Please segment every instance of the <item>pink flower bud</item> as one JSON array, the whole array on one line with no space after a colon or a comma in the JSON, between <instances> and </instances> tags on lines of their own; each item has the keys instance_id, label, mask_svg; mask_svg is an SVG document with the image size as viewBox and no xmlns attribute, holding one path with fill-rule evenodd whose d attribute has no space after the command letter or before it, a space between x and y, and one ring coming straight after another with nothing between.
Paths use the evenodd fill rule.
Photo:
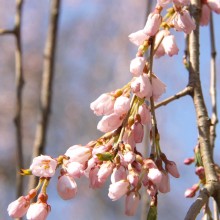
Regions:
<instances>
[{"instance_id":1,"label":"pink flower bud","mask_svg":"<svg viewBox=\"0 0 220 220\"><path fill-rule=\"evenodd\" d=\"M109 188L109 192L108 195L111 200L112 198L112 201L116 201L117 200L127 193L128 192L129 182L125 180L120 180L120 181L110 184Z\"/></svg>"},{"instance_id":2,"label":"pink flower bud","mask_svg":"<svg viewBox=\"0 0 220 220\"><path fill-rule=\"evenodd\" d=\"M121 96L117 98L114 105L114 113L118 115L122 115L127 113L129 111L130 107L130 100L129 98L124 96Z\"/></svg>"},{"instance_id":3,"label":"pink flower bud","mask_svg":"<svg viewBox=\"0 0 220 220\"><path fill-rule=\"evenodd\" d=\"M153 97L156 102L164 92L165 94L166 89L166 85L156 77L152 77L152 87Z\"/></svg>"},{"instance_id":4,"label":"pink flower bud","mask_svg":"<svg viewBox=\"0 0 220 220\"><path fill-rule=\"evenodd\" d=\"M126 163L132 163L135 159L135 153L133 151L130 151L126 152L123 156L123 161Z\"/></svg>"},{"instance_id":5,"label":"pink flower bud","mask_svg":"<svg viewBox=\"0 0 220 220\"><path fill-rule=\"evenodd\" d=\"M193 163L194 161L194 157L190 157L192 158L187 158L184 160L184 164L187 165L189 165Z\"/></svg>"},{"instance_id":6,"label":"pink flower bud","mask_svg":"<svg viewBox=\"0 0 220 220\"><path fill-rule=\"evenodd\" d=\"M164 171L163 173L162 171L162 178L160 183L159 186L158 190L162 193L165 193L170 192L170 181L168 173Z\"/></svg>"},{"instance_id":7,"label":"pink flower bud","mask_svg":"<svg viewBox=\"0 0 220 220\"><path fill-rule=\"evenodd\" d=\"M149 185L147 189L147 194L148 192L149 196L154 197L156 195L157 191L157 186L155 185L151 185L153 184Z\"/></svg>"},{"instance_id":8,"label":"pink flower bud","mask_svg":"<svg viewBox=\"0 0 220 220\"><path fill-rule=\"evenodd\" d=\"M190 198L194 197L196 193L199 188L199 185L198 184L194 184L192 187L186 190L184 195L185 195L186 198Z\"/></svg>"},{"instance_id":9,"label":"pink flower bud","mask_svg":"<svg viewBox=\"0 0 220 220\"><path fill-rule=\"evenodd\" d=\"M135 122L132 126L132 127L134 134L134 139L135 143L141 143L143 139L144 133L144 128L142 124L138 122Z\"/></svg>"},{"instance_id":10,"label":"pink flower bud","mask_svg":"<svg viewBox=\"0 0 220 220\"><path fill-rule=\"evenodd\" d=\"M176 44L176 43L174 35L168 35L166 36L165 36L162 42L162 45L166 54L170 56L172 56L178 54L179 49L178 48Z\"/></svg>"},{"instance_id":11,"label":"pink flower bud","mask_svg":"<svg viewBox=\"0 0 220 220\"><path fill-rule=\"evenodd\" d=\"M114 113L111 114L106 116L103 116L103 117L99 122L97 126L97 129L101 131L106 133L116 129L121 125L124 118L124 117Z\"/></svg>"},{"instance_id":12,"label":"pink flower bud","mask_svg":"<svg viewBox=\"0 0 220 220\"><path fill-rule=\"evenodd\" d=\"M32 165L31 163L30 170L31 170L33 175L40 177L52 177L54 174L56 169L57 163L57 161L53 159L49 156L43 155L36 157L33 160Z\"/></svg>"},{"instance_id":13,"label":"pink flower bud","mask_svg":"<svg viewBox=\"0 0 220 220\"><path fill-rule=\"evenodd\" d=\"M195 170L196 175L198 175L200 179L201 179L205 178L205 174L204 167L202 166L198 166L200 167L196 167L196 172Z\"/></svg>"},{"instance_id":14,"label":"pink flower bud","mask_svg":"<svg viewBox=\"0 0 220 220\"><path fill-rule=\"evenodd\" d=\"M90 186L92 189L100 188L104 185L105 181L100 182L98 178L98 173L99 169L97 166L91 169L89 174Z\"/></svg>"},{"instance_id":15,"label":"pink flower bud","mask_svg":"<svg viewBox=\"0 0 220 220\"><path fill-rule=\"evenodd\" d=\"M97 154L102 154L106 152L108 152L111 147L111 145L102 145L98 146L95 146L97 147L93 148L92 152L92 156L95 157L96 157Z\"/></svg>"},{"instance_id":16,"label":"pink flower bud","mask_svg":"<svg viewBox=\"0 0 220 220\"><path fill-rule=\"evenodd\" d=\"M192 30L195 30L196 29L196 25L194 20L191 17L188 11L184 9L179 13L178 12L174 19L174 26L177 31L183 31L187 34L190 34Z\"/></svg>"},{"instance_id":17,"label":"pink flower bud","mask_svg":"<svg viewBox=\"0 0 220 220\"><path fill-rule=\"evenodd\" d=\"M51 210L50 206L46 203L40 202L36 202L38 203L32 203L29 208L27 212L27 215L26 216L28 220L46 220L46 219L48 215Z\"/></svg>"},{"instance_id":18,"label":"pink flower bud","mask_svg":"<svg viewBox=\"0 0 220 220\"><path fill-rule=\"evenodd\" d=\"M103 163L100 167L100 168L97 174L98 178L98 181L101 182L105 182L109 176L112 172L113 171L113 167L114 165L110 162L105 162L107 163Z\"/></svg>"},{"instance_id":19,"label":"pink flower bud","mask_svg":"<svg viewBox=\"0 0 220 220\"><path fill-rule=\"evenodd\" d=\"M142 104L144 105L139 106L138 112L141 118L141 122L143 125L147 124L151 124L151 116L150 111L146 105L147 104Z\"/></svg>"},{"instance_id":20,"label":"pink flower bud","mask_svg":"<svg viewBox=\"0 0 220 220\"><path fill-rule=\"evenodd\" d=\"M144 66L145 68L146 61L144 57L137 57L133 59L130 64L130 71L133 75L134 76L140 76L143 72Z\"/></svg>"},{"instance_id":21,"label":"pink flower bud","mask_svg":"<svg viewBox=\"0 0 220 220\"><path fill-rule=\"evenodd\" d=\"M156 13L150 13L147 20L146 24L143 30L145 34L149 36L153 36L158 32L160 25L162 21L162 18L160 14Z\"/></svg>"},{"instance_id":22,"label":"pink flower bud","mask_svg":"<svg viewBox=\"0 0 220 220\"><path fill-rule=\"evenodd\" d=\"M79 145L76 145L72 146L67 150L65 154L66 156L70 157L69 161L72 162L78 162L82 164L88 160L91 156L91 149L88 147L83 146Z\"/></svg>"},{"instance_id":23,"label":"pink flower bud","mask_svg":"<svg viewBox=\"0 0 220 220\"><path fill-rule=\"evenodd\" d=\"M129 176L128 174L127 179L132 186L135 187L138 185L139 178L137 173L131 172L133 173L129 173Z\"/></svg>"},{"instance_id":24,"label":"pink flower bud","mask_svg":"<svg viewBox=\"0 0 220 220\"><path fill-rule=\"evenodd\" d=\"M139 204L140 198L139 194L134 192L130 192L128 196L126 196L125 205L125 214L129 216L134 216L137 210Z\"/></svg>"},{"instance_id":25,"label":"pink flower bud","mask_svg":"<svg viewBox=\"0 0 220 220\"><path fill-rule=\"evenodd\" d=\"M7 210L10 217L15 218L19 218L23 216L27 211L30 205L30 200L29 200L23 196L20 197L16 200L12 202L8 205L8 209Z\"/></svg>"},{"instance_id":26,"label":"pink flower bud","mask_svg":"<svg viewBox=\"0 0 220 220\"><path fill-rule=\"evenodd\" d=\"M68 175L61 175L63 176L59 177L57 185L57 190L59 195L62 199L67 200L71 199L75 197L77 192L77 185L74 179Z\"/></svg>"},{"instance_id":27,"label":"pink flower bud","mask_svg":"<svg viewBox=\"0 0 220 220\"><path fill-rule=\"evenodd\" d=\"M220 1L218 0L207 0L207 3L211 10L212 10L218 14L220 14Z\"/></svg>"},{"instance_id":28,"label":"pink flower bud","mask_svg":"<svg viewBox=\"0 0 220 220\"><path fill-rule=\"evenodd\" d=\"M76 178L80 178L83 173L84 169L84 165L78 162L71 162L67 164L66 167L67 172L71 177Z\"/></svg>"},{"instance_id":29,"label":"pink flower bud","mask_svg":"<svg viewBox=\"0 0 220 220\"><path fill-rule=\"evenodd\" d=\"M154 168L150 168L148 174L149 181L150 180L156 185L160 185L160 184L162 180L162 174L158 169Z\"/></svg>"},{"instance_id":30,"label":"pink flower bud","mask_svg":"<svg viewBox=\"0 0 220 220\"><path fill-rule=\"evenodd\" d=\"M114 183L119 181L122 180L126 179L127 175L125 168L122 166L118 167L120 168L114 168L113 172L111 176L111 182Z\"/></svg>"},{"instance_id":31,"label":"pink flower bud","mask_svg":"<svg viewBox=\"0 0 220 220\"><path fill-rule=\"evenodd\" d=\"M173 177L178 178L180 177L180 174L179 173L176 165L175 162L171 161L168 161L166 164L166 169Z\"/></svg>"},{"instance_id":32,"label":"pink flower bud","mask_svg":"<svg viewBox=\"0 0 220 220\"><path fill-rule=\"evenodd\" d=\"M89 174L92 168L94 168L96 165L97 159L93 157L92 158L88 160L87 166L85 170L84 171L84 175L88 178L89 178Z\"/></svg>"},{"instance_id":33,"label":"pink flower bud","mask_svg":"<svg viewBox=\"0 0 220 220\"><path fill-rule=\"evenodd\" d=\"M145 40L149 39L149 36L145 34L143 30L139 30L139 31L133 33L128 36L129 40L134 44L138 46L142 45Z\"/></svg>"},{"instance_id":34,"label":"pink flower bud","mask_svg":"<svg viewBox=\"0 0 220 220\"><path fill-rule=\"evenodd\" d=\"M105 94L100 95L95 101L90 104L90 107L97 116L103 115L107 115L113 113L113 109L115 100L113 96L107 93L103 93Z\"/></svg>"},{"instance_id":35,"label":"pink flower bud","mask_svg":"<svg viewBox=\"0 0 220 220\"><path fill-rule=\"evenodd\" d=\"M209 25L208 24L210 20L210 17L211 11L209 7L205 4L202 4L202 8L200 20L200 25L203 26Z\"/></svg>"},{"instance_id":36,"label":"pink flower bud","mask_svg":"<svg viewBox=\"0 0 220 220\"><path fill-rule=\"evenodd\" d=\"M152 88L149 78L146 74L142 75L138 76L140 77L135 78L135 79L131 84L131 88L132 90L138 97L143 98L149 99L152 95Z\"/></svg>"}]
</instances>

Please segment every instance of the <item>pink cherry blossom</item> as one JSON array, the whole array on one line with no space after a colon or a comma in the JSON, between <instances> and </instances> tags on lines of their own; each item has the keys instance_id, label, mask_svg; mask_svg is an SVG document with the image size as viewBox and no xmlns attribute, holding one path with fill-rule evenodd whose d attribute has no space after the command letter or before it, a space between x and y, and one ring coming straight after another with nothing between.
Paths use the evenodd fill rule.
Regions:
<instances>
[{"instance_id":1,"label":"pink cherry blossom","mask_svg":"<svg viewBox=\"0 0 220 220\"><path fill-rule=\"evenodd\" d=\"M114 105L114 113L120 115L126 114L129 111L130 107L130 100L129 98L124 96L121 96L117 98Z\"/></svg>"},{"instance_id":2,"label":"pink cherry blossom","mask_svg":"<svg viewBox=\"0 0 220 220\"><path fill-rule=\"evenodd\" d=\"M130 151L126 152L123 156L123 161L127 163L132 163L135 159L135 153L133 151Z\"/></svg>"},{"instance_id":3,"label":"pink cherry blossom","mask_svg":"<svg viewBox=\"0 0 220 220\"><path fill-rule=\"evenodd\" d=\"M99 167L95 166L97 167L93 167L90 171L89 176L90 184L89 186L93 189L100 188L104 185L105 181L99 181L98 176Z\"/></svg>"},{"instance_id":4,"label":"pink cherry blossom","mask_svg":"<svg viewBox=\"0 0 220 220\"><path fill-rule=\"evenodd\" d=\"M132 127L134 134L134 141L137 143L141 143L143 139L144 135L144 128L142 124L138 122L135 122L132 126Z\"/></svg>"},{"instance_id":5,"label":"pink cherry blossom","mask_svg":"<svg viewBox=\"0 0 220 220\"><path fill-rule=\"evenodd\" d=\"M94 147L92 153L93 157L96 157L97 154L102 154L109 151L111 147L111 145L109 144L107 145L102 145Z\"/></svg>"},{"instance_id":6,"label":"pink cherry blossom","mask_svg":"<svg viewBox=\"0 0 220 220\"><path fill-rule=\"evenodd\" d=\"M144 57L138 57L134 58L132 61L131 59L130 67L130 71L133 75L134 76L140 76L143 72L144 66L145 68L146 61Z\"/></svg>"},{"instance_id":7,"label":"pink cherry blossom","mask_svg":"<svg viewBox=\"0 0 220 220\"><path fill-rule=\"evenodd\" d=\"M27 211L30 205L30 199L29 201L26 197L22 196L20 197L16 200L10 203L8 206L7 210L10 217L15 218L21 218Z\"/></svg>"},{"instance_id":8,"label":"pink cherry blossom","mask_svg":"<svg viewBox=\"0 0 220 220\"><path fill-rule=\"evenodd\" d=\"M145 34L149 36L153 36L158 32L160 25L162 21L162 18L160 14L156 13L150 13L147 20L146 24L143 30Z\"/></svg>"},{"instance_id":9,"label":"pink cherry blossom","mask_svg":"<svg viewBox=\"0 0 220 220\"><path fill-rule=\"evenodd\" d=\"M144 105L139 106L138 112L141 118L141 122L143 125L147 124L151 124L151 116L150 111L146 105L147 104L142 104Z\"/></svg>"},{"instance_id":10,"label":"pink cherry blossom","mask_svg":"<svg viewBox=\"0 0 220 220\"><path fill-rule=\"evenodd\" d=\"M119 182L117 181L123 180L127 178L127 174L125 168L122 166L118 167L120 168L114 168L114 169L111 176L111 182L114 183Z\"/></svg>"},{"instance_id":11,"label":"pink cherry blossom","mask_svg":"<svg viewBox=\"0 0 220 220\"><path fill-rule=\"evenodd\" d=\"M97 158L92 157L92 158L89 159L87 165L86 169L84 170L84 174L88 179L89 177L89 176L91 169L95 167L97 162Z\"/></svg>"},{"instance_id":12,"label":"pink cherry blossom","mask_svg":"<svg viewBox=\"0 0 220 220\"><path fill-rule=\"evenodd\" d=\"M120 181L110 184L109 188L109 192L108 195L111 200L112 198L112 201L116 201L117 200L127 193L128 192L129 182L126 180L120 180Z\"/></svg>"},{"instance_id":13,"label":"pink cherry blossom","mask_svg":"<svg viewBox=\"0 0 220 220\"><path fill-rule=\"evenodd\" d=\"M171 4L171 0L157 0L158 5L162 6L160 7L166 7L170 2Z\"/></svg>"},{"instance_id":14,"label":"pink cherry blossom","mask_svg":"<svg viewBox=\"0 0 220 220\"><path fill-rule=\"evenodd\" d=\"M180 175L176 165L175 162L171 161L168 161L166 164L166 169L173 177L178 178L180 177Z\"/></svg>"},{"instance_id":15,"label":"pink cherry blossom","mask_svg":"<svg viewBox=\"0 0 220 220\"><path fill-rule=\"evenodd\" d=\"M73 145L75 146L72 146L66 151L65 155L71 158L68 160L71 162L78 162L82 164L88 160L91 156L91 151L92 151L89 147L78 145Z\"/></svg>"},{"instance_id":16,"label":"pink cherry blossom","mask_svg":"<svg viewBox=\"0 0 220 220\"><path fill-rule=\"evenodd\" d=\"M150 179L155 185L159 185L161 183L162 179L162 174L158 169L154 168L150 168L148 174L149 181Z\"/></svg>"},{"instance_id":17,"label":"pink cherry blossom","mask_svg":"<svg viewBox=\"0 0 220 220\"><path fill-rule=\"evenodd\" d=\"M90 107L97 116L103 115L107 115L113 113L113 111L115 99L113 96L108 93L103 93L105 94L100 95L95 101L90 104Z\"/></svg>"},{"instance_id":18,"label":"pink cherry blossom","mask_svg":"<svg viewBox=\"0 0 220 220\"><path fill-rule=\"evenodd\" d=\"M106 116L103 116L103 117L99 122L97 126L97 129L101 131L107 133L105 132L109 132L116 129L121 125L124 118L124 117L114 113L111 114Z\"/></svg>"},{"instance_id":19,"label":"pink cherry blossom","mask_svg":"<svg viewBox=\"0 0 220 220\"><path fill-rule=\"evenodd\" d=\"M212 10L218 14L220 14L220 0L207 0L207 3L211 10Z\"/></svg>"},{"instance_id":20,"label":"pink cherry blossom","mask_svg":"<svg viewBox=\"0 0 220 220\"><path fill-rule=\"evenodd\" d=\"M30 167L30 171L31 170L33 175L40 177L52 177L54 174L56 169L57 163L57 161L49 156L43 155L39 156L34 158L32 163Z\"/></svg>"},{"instance_id":21,"label":"pink cherry blossom","mask_svg":"<svg viewBox=\"0 0 220 220\"><path fill-rule=\"evenodd\" d=\"M139 204L140 198L139 194L134 192L130 192L132 193L128 193L130 194L126 196L125 205L125 214L129 216L131 216L135 215L136 212Z\"/></svg>"},{"instance_id":22,"label":"pink cherry blossom","mask_svg":"<svg viewBox=\"0 0 220 220\"><path fill-rule=\"evenodd\" d=\"M192 30L195 30L196 29L196 25L194 20L191 17L188 11L184 9L180 12L176 14L178 15L175 16L173 23L174 21L174 28L178 31L182 31L186 33L186 34L190 34Z\"/></svg>"},{"instance_id":23,"label":"pink cherry blossom","mask_svg":"<svg viewBox=\"0 0 220 220\"><path fill-rule=\"evenodd\" d=\"M67 200L71 199L75 197L77 192L77 185L74 179L68 175L61 175L63 176L59 177L57 185L57 190L59 195L62 199Z\"/></svg>"},{"instance_id":24,"label":"pink cherry blossom","mask_svg":"<svg viewBox=\"0 0 220 220\"><path fill-rule=\"evenodd\" d=\"M149 99L152 95L152 88L149 78L145 73L144 75L142 75L134 79L134 80L131 84L131 88L133 92L136 95L141 98L144 98Z\"/></svg>"},{"instance_id":25,"label":"pink cherry blossom","mask_svg":"<svg viewBox=\"0 0 220 220\"><path fill-rule=\"evenodd\" d=\"M156 53L155 51L155 56L158 58L164 55L165 55L165 51L163 45L161 44L165 36L170 34L171 33L167 30L161 30L156 34L155 41L155 45L157 48ZM158 46L159 44L159 48Z\"/></svg>"},{"instance_id":26,"label":"pink cherry blossom","mask_svg":"<svg viewBox=\"0 0 220 220\"><path fill-rule=\"evenodd\" d=\"M173 2L176 6L180 7L189 5L190 4L190 0L173 0Z\"/></svg>"},{"instance_id":27,"label":"pink cherry blossom","mask_svg":"<svg viewBox=\"0 0 220 220\"><path fill-rule=\"evenodd\" d=\"M208 24L210 20L210 17L211 11L209 7L208 8L207 4L202 4L202 8L200 20L200 25L203 26L209 25Z\"/></svg>"},{"instance_id":28,"label":"pink cherry blossom","mask_svg":"<svg viewBox=\"0 0 220 220\"><path fill-rule=\"evenodd\" d=\"M175 39L174 35L169 35L165 36L162 42L162 45L166 54L170 56L172 56L178 54L179 49L178 49Z\"/></svg>"},{"instance_id":29,"label":"pink cherry blossom","mask_svg":"<svg viewBox=\"0 0 220 220\"><path fill-rule=\"evenodd\" d=\"M133 33L128 36L129 40L134 44L138 46L142 45L144 41L149 39L149 36L145 34L143 30L139 30L139 31Z\"/></svg>"},{"instance_id":30,"label":"pink cherry blossom","mask_svg":"<svg viewBox=\"0 0 220 220\"><path fill-rule=\"evenodd\" d=\"M165 193L170 192L170 181L168 173L165 171L161 172L162 174L162 178L160 183L159 186L158 190L162 193Z\"/></svg>"},{"instance_id":31,"label":"pink cherry blossom","mask_svg":"<svg viewBox=\"0 0 220 220\"><path fill-rule=\"evenodd\" d=\"M139 177L137 173L132 172L128 174L130 175L127 176L127 179L132 186L136 187L138 185Z\"/></svg>"},{"instance_id":32,"label":"pink cherry blossom","mask_svg":"<svg viewBox=\"0 0 220 220\"><path fill-rule=\"evenodd\" d=\"M67 162L66 169L67 172L71 177L76 178L80 178L84 171L84 165L78 162L69 162L68 164Z\"/></svg>"},{"instance_id":33,"label":"pink cherry blossom","mask_svg":"<svg viewBox=\"0 0 220 220\"><path fill-rule=\"evenodd\" d=\"M46 219L48 215L51 210L50 206L46 203L40 202L36 202L38 203L32 203L29 208L27 212L27 215L26 216L28 220L46 220Z\"/></svg>"},{"instance_id":34,"label":"pink cherry blossom","mask_svg":"<svg viewBox=\"0 0 220 220\"><path fill-rule=\"evenodd\" d=\"M101 182L105 182L112 172L113 170L113 165L114 167L113 163L109 162L105 162L107 163L103 163L100 167L100 169L99 169L97 174L98 178L98 181Z\"/></svg>"},{"instance_id":35,"label":"pink cherry blossom","mask_svg":"<svg viewBox=\"0 0 220 220\"><path fill-rule=\"evenodd\" d=\"M152 87L153 97L156 102L164 92L165 94L166 89L166 85L156 77L154 75L152 78Z\"/></svg>"}]
</instances>

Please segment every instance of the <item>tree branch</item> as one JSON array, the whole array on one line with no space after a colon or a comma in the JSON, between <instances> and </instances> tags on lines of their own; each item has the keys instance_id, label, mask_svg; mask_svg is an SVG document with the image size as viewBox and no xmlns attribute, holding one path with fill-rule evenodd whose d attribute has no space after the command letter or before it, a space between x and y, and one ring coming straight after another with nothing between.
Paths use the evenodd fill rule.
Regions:
<instances>
[{"instance_id":1,"label":"tree branch","mask_svg":"<svg viewBox=\"0 0 220 220\"><path fill-rule=\"evenodd\" d=\"M160 102L155 105L155 109L168 104L173 101L185 96L191 94L193 91L193 87L191 86L187 86L187 87L183 89L183 90L168 98Z\"/></svg>"},{"instance_id":2,"label":"tree branch","mask_svg":"<svg viewBox=\"0 0 220 220\"><path fill-rule=\"evenodd\" d=\"M212 153L210 143L210 122L207 111L203 96L202 91L200 80L200 68L199 57L200 53L199 42L199 24L201 9L201 2L198 0L191 0L191 12L196 22L196 26L197 26L196 30L191 33L189 37L189 54L190 58L189 81L189 86L191 82L194 84L193 101L196 112L198 132L199 132L199 138L200 148L203 165L205 170L206 184L197 199L192 205L189 209L187 214L184 220L189 220L195 219L202 207L207 201L210 196L214 196L216 193L216 198L219 207L220 204L219 199L219 184L217 176L215 172L213 159L212 158Z\"/></svg>"},{"instance_id":3,"label":"tree branch","mask_svg":"<svg viewBox=\"0 0 220 220\"><path fill-rule=\"evenodd\" d=\"M47 130L49 119L49 115L51 111L52 88L54 71L54 65L56 46L56 41L58 29L58 22L60 6L60 0L53 0L51 4L50 24L49 25L46 43L44 51L44 66L42 79L41 100L41 109L37 126L36 131L35 141L34 142L33 157L37 156L44 153L45 147L46 138ZM36 184L36 180L32 175L29 182L29 188L32 189Z\"/></svg>"},{"instance_id":4,"label":"tree branch","mask_svg":"<svg viewBox=\"0 0 220 220\"><path fill-rule=\"evenodd\" d=\"M21 112L22 108L22 89L24 84L23 75L22 57L21 36L21 20L22 12L23 0L16 0L16 7L15 22L15 26L13 31L5 31L5 35L7 33L14 34L16 42L15 51L15 64L16 68L15 71L16 77L15 75L16 81L16 109L15 116L14 120L16 128L17 150L17 169L19 170L24 167L23 166L23 159L22 138L22 116ZM23 179L17 170L16 181L16 183L17 197L21 196L22 192L23 183Z\"/></svg>"},{"instance_id":5,"label":"tree branch","mask_svg":"<svg viewBox=\"0 0 220 220\"><path fill-rule=\"evenodd\" d=\"M12 30L6 29L0 29L0 35L13 34L15 34L15 30L13 28Z\"/></svg>"}]
</instances>

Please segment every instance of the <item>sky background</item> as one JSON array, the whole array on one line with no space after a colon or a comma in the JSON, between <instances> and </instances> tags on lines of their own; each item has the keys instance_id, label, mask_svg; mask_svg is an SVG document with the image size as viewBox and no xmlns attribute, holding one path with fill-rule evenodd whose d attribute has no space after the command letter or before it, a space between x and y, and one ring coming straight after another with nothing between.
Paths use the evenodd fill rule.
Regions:
<instances>
[{"instance_id":1,"label":"sky background","mask_svg":"<svg viewBox=\"0 0 220 220\"><path fill-rule=\"evenodd\" d=\"M101 133L95 129L100 118L95 116L89 108L90 103L96 99L101 93L112 91L125 85L131 78L129 71L130 60L134 58L137 48L130 43L127 36L131 33L143 28L146 17L146 1L122 0L63 0L61 6L54 81L52 109L48 131L46 152L53 157L65 153L66 149L75 144L85 144L99 137ZM158 206L159 211L158 219L168 220L172 219L179 220L183 219L186 212L193 200L184 198L184 191L198 181L194 173L194 166L183 166L183 159L193 156L193 149L197 142L198 136L196 126L195 112L191 98L187 96L157 110L156 113L161 140L162 151L167 155L168 159L175 161L178 166L181 176L178 180L171 177L171 192L167 194L160 194ZM25 154L25 166L29 168L36 126L39 104L41 79L43 59L43 52L48 24L50 0L28 0L24 2L22 23L22 35L25 85L23 95L23 135ZM8 204L15 199L15 164L16 150L15 131L13 120L15 109L15 73L14 52L15 44L13 36L0 36L0 193L0 220L10 220L6 211ZM49 187L49 203L53 209L48 219L83 220L104 219L108 220L115 219L140 219L140 206L138 213L133 217L125 217L124 212L124 198L113 203L107 196L109 181L102 190L89 189L88 179L76 180L79 188L77 197L69 201L64 201L60 199L56 191L56 178L53 178ZM171 58L167 56L155 60L153 70L158 77L167 85L167 91L159 101L176 93L184 88L188 81L188 74L182 63L184 40L182 33L175 33L180 51L178 55ZM209 114L211 116L211 106L209 93L210 75L210 44L209 27L201 27L201 77L204 95ZM15 2L11 0L0 0L0 28L13 28L15 6ZM218 135L220 131L218 125L215 153L215 159L219 164L220 156L220 139ZM220 38L220 20L219 16L214 15L215 31L216 40ZM220 59L218 54L220 50L220 44L216 42L217 56L217 86L219 90ZM144 149L141 144L138 149ZM220 103L219 96L217 102Z\"/></svg>"}]
</instances>

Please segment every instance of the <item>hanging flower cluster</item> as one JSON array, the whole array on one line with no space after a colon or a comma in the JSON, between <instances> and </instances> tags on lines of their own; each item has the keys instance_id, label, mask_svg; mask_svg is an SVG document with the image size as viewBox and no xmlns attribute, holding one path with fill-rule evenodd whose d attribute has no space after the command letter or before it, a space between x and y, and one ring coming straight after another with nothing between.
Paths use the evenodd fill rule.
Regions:
<instances>
[{"instance_id":1,"label":"hanging flower cluster","mask_svg":"<svg viewBox=\"0 0 220 220\"><path fill-rule=\"evenodd\" d=\"M180 176L176 166L175 162L168 160L166 156L162 151L160 145L160 137L157 126L154 108L154 101L157 101L165 91L166 86L152 71L152 62L154 57L160 57L166 54L169 56L177 55L179 50L174 36L171 32L171 29L189 34L196 26L187 9L190 2L189 0L157 0L157 4L153 12L149 14L145 27L138 31L129 35L130 41L139 47L136 56L130 63L130 71L133 77L130 82L123 87L114 91L100 95L95 101L90 104L90 107L95 114L102 117L96 128L105 134L84 146L78 145L71 146L64 155L54 158L44 155L39 156L34 159L29 169L20 171L22 175L34 175L40 178L37 186L29 192L26 196L22 196L13 202L8 207L8 214L13 218L20 218L26 214L28 220L45 220L51 209L47 202L48 197L47 192L47 188L51 179L57 170L61 171L57 183L57 189L58 193L62 199L67 200L74 198L77 193L77 184L75 180L85 175L89 180L89 186L94 189L102 187L109 177L111 180L108 195L111 200L116 201L125 195L125 214L130 216L135 214L140 200L140 190L142 187L151 198L151 208L157 206L157 194L170 192L169 174L176 178ZM137 144L142 143L144 135L144 126L148 126L151 148L149 156L142 155L139 150ZM219 3L216 1L203 1L203 11L212 10L219 13ZM161 14L164 7L172 3L172 6L163 18ZM206 18L201 17L201 24L207 24L207 12L203 12ZM147 58L144 57L146 50L150 50L150 56ZM193 194L192 190L186 193L188 196ZM31 201L37 196L37 202L33 203ZM202 170L198 171L202 176Z\"/></svg>"}]
</instances>

